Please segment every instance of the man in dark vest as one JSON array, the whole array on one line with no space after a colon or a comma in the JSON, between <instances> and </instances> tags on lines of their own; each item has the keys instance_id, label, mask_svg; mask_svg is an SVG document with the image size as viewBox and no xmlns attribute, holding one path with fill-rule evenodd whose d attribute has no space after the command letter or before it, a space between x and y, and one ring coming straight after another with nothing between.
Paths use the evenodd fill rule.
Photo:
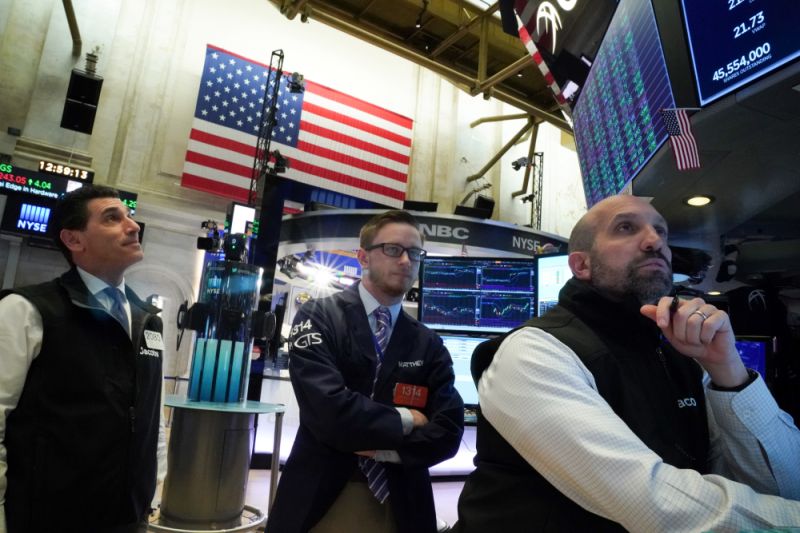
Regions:
<instances>
[{"instance_id":1,"label":"man in dark vest","mask_svg":"<svg viewBox=\"0 0 800 533\"><path fill-rule=\"evenodd\" d=\"M562 288L556 308L503 337L481 344L473 355L472 370L479 387L480 411L478 418L476 469L466 481L458 506L457 532L698 531L735 531L800 525L800 497L800 433L789 416L778 408L759 375L745 368L736 350L728 315L699 298L680 300L666 296L673 285L665 219L645 200L631 196L616 196L599 202L578 222L569 240L569 263L574 277Z\"/></svg>"},{"instance_id":2,"label":"man in dark vest","mask_svg":"<svg viewBox=\"0 0 800 533\"><path fill-rule=\"evenodd\" d=\"M143 258L138 226L114 189L88 185L67 194L55 208L52 220L57 241L72 268L54 281L4 292L0 307L0 485L0 532L16 533L41 532L136 532L146 517L155 491L160 429L163 345L161 320L157 308L142 302L124 282L124 271Z\"/></svg>"}]
</instances>

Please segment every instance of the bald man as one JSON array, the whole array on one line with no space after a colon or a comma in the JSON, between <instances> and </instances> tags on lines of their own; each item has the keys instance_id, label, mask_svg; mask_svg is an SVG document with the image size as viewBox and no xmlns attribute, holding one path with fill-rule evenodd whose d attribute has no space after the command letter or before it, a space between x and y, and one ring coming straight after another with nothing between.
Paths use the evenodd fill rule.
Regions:
<instances>
[{"instance_id":1,"label":"bald man","mask_svg":"<svg viewBox=\"0 0 800 533\"><path fill-rule=\"evenodd\" d=\"M666 220L643 198L616 195L593 206L576 225L569 240L569 264L574 276L560 292L558 307L503 337L482 344L473 355L472 369L479 388L481 412L478 416L476 470L469 476L459 500L457 532L692 531L736 531L800 525L800 502L789 500L800 498L800 433L789 416L778 408L758 373L746 368L737 353L728 315L699 298L685 301L666 296L672 287L671 255Z\"/></svg>"}]
</instances>

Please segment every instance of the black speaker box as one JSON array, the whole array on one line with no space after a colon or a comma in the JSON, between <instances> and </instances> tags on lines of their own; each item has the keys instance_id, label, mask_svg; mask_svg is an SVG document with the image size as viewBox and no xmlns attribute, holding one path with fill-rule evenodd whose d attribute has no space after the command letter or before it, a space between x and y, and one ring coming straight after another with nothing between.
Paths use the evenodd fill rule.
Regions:
<instances>
[{"instance_id":1,"label":"black speaker box","mask_svg":"<svg viewBox=\"0 0 800 533\"><path fill-rule=\"evenodd\" d=\"M438 207L438 203L436 202L417 201L405 200L403 203L403 210L426 212L436 212Z\"/></svg>"},{"instance_id":2,"label":"black speaker box","mask_svg":"<svg viewBox=\"0 0 800 533\"><path fill-rule=\"evenodd\" d=\"M490 218L491 214L489 210L480 208L466 206L462 205L455 206L454 214L457 215L468 216L478 218L484 218L482 219Z\"/></svg>"},{"instance_id":3,"label":"black speaker box","mask_svg":"<svg viewBox=\"0 0 800 533\"><path fill-rule=\"evenodd\" d=\"M64 128L73 130L88 134L92 133L98 103L103 82L103 78L73 68L70 79L64 108L60 125Z\"/></svg>"},{"instance_id":4,"label":"black speaker box","mask_svg":"<svg viewBox=\"0 0 800 533\"><path fill-rule=\"evenodd\" d=\"M77 101L97 107L103 82L102 77L92 75L76 69L72 71L67 92L67 99Z\"/></svg>"},{"instance_id":5,"label":"black speaker box","mask_svg":"<svg viewBox=\"0 0 800 533\"><path fill-rule=\"evenodd\" d=\"M486 210L490 214L485 218L491 218L495 204L495 201L490 197L479 195L475 197L473 206L476 208Z\"/></svg>"},{"instance_id":6,"label":"black speaker box","mask_svg":"<svg viewBox=\"0 0 800 533\"><path fill-rule=\"evenodd\" d=\"M92 133L97 107L94 105L87 104L76 100L67 99L65 103L60 126L63 128L69 129L88 134Z\"/></svg>"}]
</instances>

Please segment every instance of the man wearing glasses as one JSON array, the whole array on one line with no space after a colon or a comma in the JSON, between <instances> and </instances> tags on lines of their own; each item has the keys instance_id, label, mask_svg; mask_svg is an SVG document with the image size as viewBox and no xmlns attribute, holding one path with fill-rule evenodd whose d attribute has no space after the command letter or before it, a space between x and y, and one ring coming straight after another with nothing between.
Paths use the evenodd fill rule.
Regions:
<instances>
[{"instance_id":1,"label":"man wearing glasses","mask_svg":"<svg viewBox=\"0 0 800 533\"><path fill-rule=\"evenodd\" d=\"M428 468L456 454L463 430L463 402L455 389L451 358L438 336L401 310L402 298L416 281L420 264L426 255L418 222L406 211L389 211L372 218L361 230L358 260L362 267L362 282L334 296L309 302L297 312L290 336L289 370L300 411L300 426L290 455L285 465L266 529L271 533L299 532L436 532L436 519Z\"/></svg>"}]
</instances>

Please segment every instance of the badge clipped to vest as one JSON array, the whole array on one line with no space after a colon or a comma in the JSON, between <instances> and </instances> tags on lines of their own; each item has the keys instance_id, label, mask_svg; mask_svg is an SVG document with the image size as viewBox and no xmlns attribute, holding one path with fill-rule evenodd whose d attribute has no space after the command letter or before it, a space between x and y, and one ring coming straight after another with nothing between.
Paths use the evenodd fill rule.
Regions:
<instances>
[{"instance_id":1,"label":"badge clipped to vest","mask_svg":"<svg viewBox=\"0 0 800 533\"><path fill-rule=\"evenodd\" d=\"M424 408L427 402L428 392L428 388L424 386L401 383L396 383L394 389L394 396L393 401L395 405L419 408Z\"/></svg>"},{"instance_id":2,"label":"badge clipped to vest","mask_svg":"<svg viewBox=\"0 0 800 533\"><path fill-rule=\"evenodd\" d=\"M165 348L162 336L160 332L149 330L144 330L144 338L147 348L154 350L164 350Z\"/></svg>"}]
</instances>

